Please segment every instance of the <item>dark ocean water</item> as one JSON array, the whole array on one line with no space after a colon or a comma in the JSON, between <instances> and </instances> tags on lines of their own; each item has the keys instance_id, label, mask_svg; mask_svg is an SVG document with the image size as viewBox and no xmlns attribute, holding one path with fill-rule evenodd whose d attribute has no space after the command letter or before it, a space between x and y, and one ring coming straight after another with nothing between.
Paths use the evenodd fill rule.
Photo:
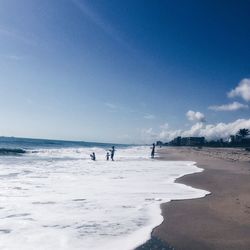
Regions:
<instances>
[{"instance_id":1,"label":"dark ocean water","mask_svg":"<svg viewBox=\"0 0 250 250\"><path fill-rule=\"evenodd\" d=\"M5 137L0 137L0 155L13 154L21 154L25 153L26 150L34 150L42 148L44 149L59 148L71 148L88 147L92 147L109 148L113 145L119 148L122 148L127 147L132 145L118 144L104 143L77 141L51 140L47 139L33 139L27 138Z\"/></svg>"}]
</instances>

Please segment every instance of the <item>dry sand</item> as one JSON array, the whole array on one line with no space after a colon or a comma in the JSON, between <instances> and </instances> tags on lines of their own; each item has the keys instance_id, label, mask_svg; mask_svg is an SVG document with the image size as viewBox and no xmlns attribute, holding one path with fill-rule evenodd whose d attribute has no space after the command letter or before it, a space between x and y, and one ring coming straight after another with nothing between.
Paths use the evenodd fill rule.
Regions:
<instances>
[{"instance_id":1,"label":"dry sand","mask_svg":"<svg viewBox=\"0 0 250 250\"><path fill-rule=\"evenodd\" d=\"M212 149L204 148L200 150L192 148L172 148L168 147L157 150L161 159L170 160L185 160L196 161L198 166L206 170L201 173L186 175L176 181L182 183L198 188L210 191L211 195L198 199L188 200L172 201L168 203L162 204L162 213L164 217L164 222L152 231L152 237L169 244L177 250L233 250L250 250L250 153L243 150L235 149ZM147 248L140 249L169 249L163 247Z\"/></svg>"}]
</instances>

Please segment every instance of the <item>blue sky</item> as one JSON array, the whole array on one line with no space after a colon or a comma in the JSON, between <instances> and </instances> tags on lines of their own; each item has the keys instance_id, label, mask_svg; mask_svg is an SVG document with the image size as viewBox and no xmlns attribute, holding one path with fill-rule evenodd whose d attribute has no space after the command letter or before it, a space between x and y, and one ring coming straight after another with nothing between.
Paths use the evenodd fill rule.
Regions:
<instances>
[{"instance_id":1,"label":"blue sky","mask_svg":"<svg viewBox=\"0 0 250 250\"><path fill-rule=\"evenodd\" d=\"M238 1L156 1L138 0L134 1L100 0L93 1L73 0L0 0L0 104L1 112L0 135L11 136L130 143L150 142L156 139L168 140L177 134L186 135L207 135L213 138L221 134L225 137L242 127L250 127L249 97L250 93L250 32L250 2L246 0Z\"/></svg>"}]
</instances>

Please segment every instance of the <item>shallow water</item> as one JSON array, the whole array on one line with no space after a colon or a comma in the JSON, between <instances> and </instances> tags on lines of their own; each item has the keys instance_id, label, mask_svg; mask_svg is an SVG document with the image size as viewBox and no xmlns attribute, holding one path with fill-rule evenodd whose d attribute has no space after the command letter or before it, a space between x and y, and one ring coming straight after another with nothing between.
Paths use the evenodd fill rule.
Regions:
<instances>
[{"instance_id":1,"label":"shallow water","mask_svg":"<svg viewBox=\"0 0 250 250\"><path fill-rule=\"evenodd\" d=\"M30 151L22 156L5 156L0 158L0 249L4 250L31 249L61 250L94 249L125 250L132 249L147 240L153 227L161 223L160 204L175 199L197 198L206 195L206 191L196 189L180 184L174 183L174 180L182 175L202 171L192 162L169 162L149 159L150 149L146 147L130 147L118 149L115 156L116 161L112 162L105 160L106 149L97 147L69 147L67 148L39 148L34 151ZM89 160L89 154L94 151L98 160L94 162Z\"/></svg>"}]
</instances>

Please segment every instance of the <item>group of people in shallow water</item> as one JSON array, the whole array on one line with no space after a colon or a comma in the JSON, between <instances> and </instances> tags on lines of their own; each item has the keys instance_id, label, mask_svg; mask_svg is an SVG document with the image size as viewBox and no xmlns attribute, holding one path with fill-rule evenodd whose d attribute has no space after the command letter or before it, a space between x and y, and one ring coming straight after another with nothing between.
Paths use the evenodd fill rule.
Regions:
<instances>
[{"instance_id":1,"label":"group of people in shallow water","mask_svg":"<svg viewBox=\"0 0 250 250\"><path fill-rule=\"evenodd\" d=\"M110 158L113 162L114 160L115 148L113 145L112 148L109 150L108 151L106 155L106 159L108 162ZM155 143L153 143L151 149L151 158L154 158L155 154ZM91 155L90 153L91 160L95 161L96 160L96 156L94 152Z\"/></svg>"},{"instance_id":2,"label":"group of people in shallow water","mask_svg":"<svg viewBox=\"0 0 250 250\"><path fill-rule=\"evenodd\" d=\"M112 148L109 150L108 151L106 155L106 160L108 161L110 158L113 162L114 160L115 148L113 145ZM95 161L96 160L96 156L94 152L91 154L90 153L91 160Z\"/></svg>"}]
</instances>

